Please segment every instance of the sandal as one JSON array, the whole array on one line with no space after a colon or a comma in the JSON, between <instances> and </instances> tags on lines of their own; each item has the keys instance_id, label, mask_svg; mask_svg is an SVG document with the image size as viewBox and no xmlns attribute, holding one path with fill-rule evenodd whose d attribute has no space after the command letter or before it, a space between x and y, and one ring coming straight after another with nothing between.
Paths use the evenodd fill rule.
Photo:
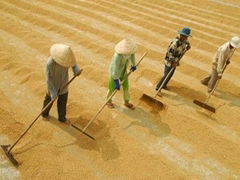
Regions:
<instances>
[{"instance_id":1,"label":"sandal","mask_svg":"<svg viewBox=\"0 0 240 180\"><path fill-rule=\"evenodd\" d=\"M165 86L164 85L163 89L170 91L169 87Z\"/></svg>"},{"instance_id":2,"label":"sandal","mask_svg":"<svg viewBox=\"0 0 240 180\"><path fill-rule=\"evenodd\" d=\"M65 119L58 119L61 123L65 123L66 125L70 125L71 123L68 119L64 118Z\"/></svg>"},{"instance_id":3,"label":"sandal","mask_svg":"<svg viewBox=\"0 0 240 180\"><path fill-rule=\"evenodd\" d=\"M107 106L111 109L115 108L113 103L109 102L108 101Z\"/></svg>"},{"instance_id":4,"label":"sandal","mask_svg":"<svg viewBox=\"0 0 240 180\"><path fill-rule=\"evenodd\" d=\"M132 110L136 109L134 108L136 107L132 104L128 102L125 102L124 105L128 108Z\"/></svg>"},{"instance_id":5,"label":"sandal","mask_svg":"<svg viewBox=\"0 0 240 180\"><path fill-rule=\"evenodd\" d=\"M42 115L42 120L45 121L49 121L50 120L49 117L50 119L49 115Z\"/></svg>"}]
</instances>

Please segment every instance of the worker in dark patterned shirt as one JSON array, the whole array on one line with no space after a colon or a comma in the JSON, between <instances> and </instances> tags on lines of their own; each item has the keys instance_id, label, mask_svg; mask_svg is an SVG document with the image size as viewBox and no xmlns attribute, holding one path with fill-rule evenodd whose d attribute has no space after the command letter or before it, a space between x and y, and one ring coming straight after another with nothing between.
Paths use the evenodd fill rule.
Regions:
<instances>
[{"instance_id":1,"label":"worker in dark patterned shirt","mask_svg":"<svg viewBox=\"0 0 240 180\"><path fill-rule=\"evenodd\" d=\"M173 40L171 42L168 48L165 58L165 64L164 75L157 85L156 87L156 91L158 91L165 79L166 80L162 87L164 89L168 89L167 85L172 76L173 75L177 65L178 66L179 66L179 62L182 56L184 55L185 51L189 50L191 48L190 44L187 39L188 39L189 36L191 36L191 29L187 27L182 28L184 29L178 31L179 36L178 36ZM165 78L167 77L168 73L170 73L167 79ZM172 72L171 70L172 68L173 68ZM171 73L169 72L171 71Z\"/></svg>"}]
</instances>

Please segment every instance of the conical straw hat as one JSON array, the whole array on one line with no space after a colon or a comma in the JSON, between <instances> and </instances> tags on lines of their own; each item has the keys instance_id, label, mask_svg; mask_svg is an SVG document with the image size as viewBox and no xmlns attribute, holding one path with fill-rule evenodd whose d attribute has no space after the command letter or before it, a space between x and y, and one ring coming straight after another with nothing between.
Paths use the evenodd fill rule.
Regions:
<instances>
[{"instance_id":1,"label":"conical straw hat","mask_svg":"<svg viewBox=\"0 0 240 180\"><path fill-rule=\"evenodd\" d=\"M70 47L71 46L69 46L62 44L55 44L51 46L50 50L50 54L51 56L56 62L57 63L65 67L71 67L75 65L76 64L76 60L72 51Z\"/></svg>"},{"instance_id":2,"label":"conical straw hat","mask_svg":"<svg viewBox=\"0 0 240 180\"><path fill-rule=\"evenodd\" d=\"M115 47L115 51L120 54L124 54L124 55L128 54L132 54L136 52L137 48L137 46L132 40L128 39L124 39L122 40L118 43L117 43Z\"/></svg>"},{"instance_id":3,"label":"conical straw hat","mask_svg":"<svg viewBox=\"0 0 240 180\"><path fill-rule=\"evenodd\" d=\"M230 44L235 48L240 48L240 38L236 36L234 37L230 40Z\"/></svg>"}]
</instances>

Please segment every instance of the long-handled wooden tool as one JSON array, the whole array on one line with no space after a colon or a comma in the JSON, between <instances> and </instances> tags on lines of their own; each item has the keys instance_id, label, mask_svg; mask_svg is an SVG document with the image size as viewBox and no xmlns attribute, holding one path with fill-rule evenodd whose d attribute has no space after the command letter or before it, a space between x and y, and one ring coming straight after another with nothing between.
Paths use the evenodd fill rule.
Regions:
<instances>
[{"instance_id":1,"label":"long-handled wooden tool","mask_svg":"<svg viewBox=\"0 0 240 180\"><path fill-rule=\"evenodd\" d=\"M199 106L205 109L214 113L216 112L216 109L213 107L207 104L210 99L211 96L214 92L218 84L220 79L218 79L213 89L208 96L204 103L200 101L197 100L193 100L193 104L194 103ZM225 63L222 74L223 74L227 66L227 63ZM230 60L235 51L235 48L232 53L228 59L229 60Z\"/></svg>"},{"instance_id":2,"label":"long-handled wooden tool","mask_svg":"<svg viewBox=\"0 0 240 180\"><path fill-rule=\"evenodd\" d=\"M160 101L156 99L156 98L160 92L163 87L163 86L170 75L174 69L175 68L171 68L171 69L165 78L161 85L156 93L153 97L148 95L144 93L140 99L144 101L150 102L157 106L162 107L164 107L164 104Z\"/></svg>"},{"instance_id":3,"label":"long-handled wooden tool","mask_svg":"<svg viewBox=\"0 0 240 180\"><path fill-rule=\"evenodd\" d=\"M160 101L155 98L159 95L160 97L160 94L159 94L161 91L165 83L174 69L173 66L170 71L169 71L167 75L163 81L161 85L154 96L153 97L148 95L144 93L140 99L141 100L152 103L152 104L162 108L164 107L164 104ZM182 55L179 59L178 61L180 61L183 56L186 52L185 50Z\"/></svg>"},{"instance_id":4,"label":"long-handled wooden tool","mask_svg":"<svg viewBox=\"0 0 240 180\"><path fill-rule=\"evenodd\" d=\"M56 98L52 100L41 110L41 111L38 115L32 122L29 126L21 135L15 142L12 146L10 145L1 145L1 147L8 158L13 164L14 166L18 167L19 165L19 164L15 158L13 156L11 152L13 149L17 144L24 136L34 124L42 114L56 99ZM69 85L77 76L73 76L75 77L72 77L70 81L68 81L68 82L63 88L63 89Z\"/></svg>"},{"instance_id":5,"label":"long-handled wooden tool","mask_svg":"<svg viewBox=\"0 0 240 180\"><path fill-rule=\"evenodd\" d=\"M87 124L81 131L81 132L85 134L86 129L87 129L90 125L97 117L102 111L106 105L113 97L118 91L116 88L113 93L112 92L111 97L110 95L104 104L103 104L97 112L91 119ZM137 66L140 64L143 59L147 54L147 52L145 52L136 65ZM121 86L124 82L129 76L133 71L129 71L125 78L121 83Z\"/></svg>"},{"instance_id":6,"label":"long-handled wooden tool","mask_svg":"<svg viewBox=\"0 0 240 180\"><path fill-rule=\"evenodd\" d=\"M214 92L217 87L218 83L219 83L220 79L218 79L214 87L210 93L209 94L206 100L204 101L206 102L202 102L194 99L193 102L195 104L205 109L214 113L216 112L216 109L213 107L207 104L210 99L211 96ZM227 64L225 63L223 70L223 72L225 71Z\"/></svg>"}]
</instances>

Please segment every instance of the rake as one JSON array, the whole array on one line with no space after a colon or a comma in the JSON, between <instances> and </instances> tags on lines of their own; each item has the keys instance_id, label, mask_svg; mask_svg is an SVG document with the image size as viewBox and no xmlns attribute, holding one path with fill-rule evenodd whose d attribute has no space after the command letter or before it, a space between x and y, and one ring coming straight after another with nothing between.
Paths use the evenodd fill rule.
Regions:
<instances>
[{"instance_id":1,"label":"rake","mask_svg":"<svg viewBox=\"0 0 240 180\"><path fill-rule=\"evenodd\" d=\"M155 98L158 96L162 96L158 93L160 93L165 83L170 75L174 69L173 66L170 71L168 73L161 85L156 93L153 97L144 93L140 99L140 100L144 100L143 101L152 103L152 104L157 106L158 107L163 108L164 106L164 104L160 101ZM178 61L180 61L184 54L185 54L187 50L185 50L181 56Z\"/></svg>"},{"instance_id":2,"label":"rake","mask_svg":"<svg viewBox=\"0 0 240 180\"><path fill-rule=\"evenodd\" d=\"M215 113L216 111L217 110L213 107L207 104L209 102L210 98L214 92L217 87L218 83L219 83L220 79L218 79L213 89L209 94L206 100L204 101L206 102L202 102L198 100L195 100L194 98L193 103L211 112ZM225 71L227 64L225 63L223 70L223 72Z\"/></svg>"},{"instance_id":3,"label":"rake","mask_svg":"<svg viewBox=\"0 0 240 180\"><path fill-rule=\"evenodd\" d=\"M8 159L10 160L15 167L18 167L19 165L18 161L15 159L11 152L13 149L18 143L25 135L30 129L42 114L56 99L56 98L52 100L42 109L43 110L39 114L32 122L28 127L21 135L13 144L12 147L9 143L9 145L1 145L1 147L3 150ZM71 78L71 80L66 83L66 84L63 88L67 87L77 76L75 76ZM82 70L81 71L82 73Z\"/></svg>"}]
</instances>

